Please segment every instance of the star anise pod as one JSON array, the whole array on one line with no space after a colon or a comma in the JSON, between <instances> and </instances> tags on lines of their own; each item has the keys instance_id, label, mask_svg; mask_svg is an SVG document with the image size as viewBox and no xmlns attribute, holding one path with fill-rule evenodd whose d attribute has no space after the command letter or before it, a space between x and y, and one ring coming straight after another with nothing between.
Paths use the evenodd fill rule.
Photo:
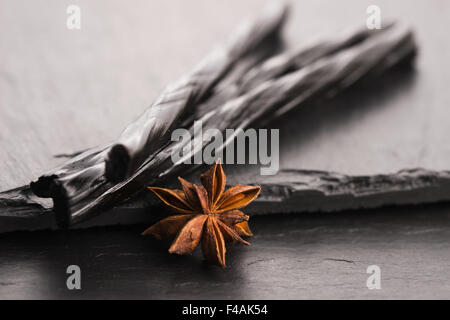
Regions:
<instances>
[{"instance_id":1,"label":"star anise pod","mask_svg":"<svg viewBox=\"0 0 450 320\"><path fill-rule=\"evenodd\" d=\"M195 185L179 177L182 190L173 190L155 187L149 187L165 204L179 214L165 218L144 231L143 235L151 234L158 239L164 239L173 240L168 252L179 254L191 254L201 241L202 252L208 262L225 267L226 242L238 242L249 245L241 236L253 236L246 221L250 218L238 209L246 206L257 197L260 191L260 186L236 185L225 191L226 177L219 161L205 173L201 175L202 186Z\"/></svg>"}]
</instances>

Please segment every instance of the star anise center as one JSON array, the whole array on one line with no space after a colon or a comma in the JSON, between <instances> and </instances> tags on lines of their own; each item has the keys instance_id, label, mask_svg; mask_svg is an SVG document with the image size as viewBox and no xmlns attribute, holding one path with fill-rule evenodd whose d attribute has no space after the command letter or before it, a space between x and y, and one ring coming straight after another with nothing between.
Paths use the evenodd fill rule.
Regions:
<instances>
[{"instance_id":1,"label":"star anise center","mask_svg":"<svg viewBox=\"0 0 450 320\"><path fill-rule=\"evenodd\" d=\"M225 191L226 177L219 161L205 173L201 175L202 186L193 184L183 179L179 178L183 190L173 190L155 187L149 187L165 204L179 214L167 217L155 224L143 232L143 234L153 234L157 239L166 238L174 240L168 252L180 254L190 254L201 241L203 254L209 262L225 266L225 242L238 242L249 245L241 236L251 236L252 234L248 226L249 217L239 210L247 205L257 197L260 191L260 186L235 185Z\"/></svg>"}]
</instances>

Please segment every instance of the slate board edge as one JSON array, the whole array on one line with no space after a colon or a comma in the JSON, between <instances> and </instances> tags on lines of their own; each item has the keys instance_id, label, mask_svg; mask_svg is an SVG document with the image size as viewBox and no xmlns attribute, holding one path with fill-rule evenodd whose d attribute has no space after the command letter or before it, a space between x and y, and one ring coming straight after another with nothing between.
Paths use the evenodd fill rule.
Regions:
<instances>
[{"instance_id":1,"label":"slate board edge","mask_svg":"<svg viewBox=\"0 0 450 320\"><path fill-rule=\"evenodd\" d=\"M251 180L242 183L261 185L263 190L259 198L244 210L251 216L266 214L320 212L329 212L359 209L365 209L396 205L409 205L450 201L450 171L435 171L417 168L402 170L396 173L384 175L350 176L332 172L301 170L283 170L274 176L254 176ZM0 193L0 233L24 230L30 231L48 229L57 229L49 203L34 203L37 197L19 198L15 209L19 213L22 204L24 214L19 217L13 217L8 211L12 200L5 201L4 195L11 195L12 190L26 195L27 186ZM149 193L145 193L138 198L128 202L86 222L75 225L72 228L86 228L96 226L145 223L152 223L166 214L154 197Z\"/></svg>"}]
</instances>

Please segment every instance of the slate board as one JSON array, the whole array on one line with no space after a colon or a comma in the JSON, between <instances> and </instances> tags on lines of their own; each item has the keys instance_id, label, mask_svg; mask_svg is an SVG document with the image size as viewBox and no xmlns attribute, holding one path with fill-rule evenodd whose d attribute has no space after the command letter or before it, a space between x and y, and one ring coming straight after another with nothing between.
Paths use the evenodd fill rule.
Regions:
<instances>
[{"instance_id":1,"label":"slate board","mask_svg":"<svg viewBox=\"0 0 450 320\"><path fill-rule=\"evenodd\" d=\"M82 30L68 31L65 26L65 6L55 2L43 9L13 2L7 4L2 14L5 33L0 44L0 51L5 53L5 62L2 66L0 88L2 113L0 131L0 147L7 152L0 154L2 174L0 185L3 190L26 183L62 161L56 154L73 152L113 140L128 121L138 115L167 82L174 79L194 65L213 45L225 38L237 22L252 14L257 5L250 1L240 6L239 14L233 15L231 10L238 5L178 4L179 13L162 4L142 4L140 10L124 7L119 18L105 15L104 11L122 8L119 4L100 2L95 4L79 3L82 10ZM272 123L271 127L280 128L280 159L282 172L321 170L336 172L340 175L362 175L393 174L399 170L422 167L433 170L446 170L447 149L445 145L447 91L441 87L449 75L439 65L447 63L448 42L431 35L449 9L447 3L436 1L434 6L415 5L409 7L380 2L383 17L400 17L415 28L420 49L416 70L394 72L371 85L361 86L333 99L300 109ZM319 34L329 34L364 21L365 5L350 1L339 5L327 2L319 14L315 3L297 3L287 26L288 44L294 45L310 41ZM232 167L229 171L230 181L241 182L258 169L253 167ZM448 200L445 189L431 198L419 189L419 194L429 201ZM212 28L200 28L198 22L191 21L187 16L195 17L200 11L209 13L199 21ZM225 17L221 25L209 19L219 13ZM153 19L145 19L147 12L162 12ZM194 39L197 46L176 47ZM348 203L341 208L365 207ZM404 203L388 200L389 204ZM316 211L324 206L316 205Z\"/></svg>"},{"instance_id":2,"label":"slate board","mask_svg":"<svg viewBox=\"0 0 450 320\"><path fill-rule=\"evenodd\" d=\"M129 122L140 114L167 83L189 70L216 44L221 42L238 23L259 9L261 2L252 0L241 3L216 2L212 3L200 2L167 4L162 1L142 2L129 6L110 1L80 2L82 13L82 29L75 32L65 29L66 5L57 1L45 1L45 5L4 0L0 14L0 50L2 57L0 68L0 171L0 189L4 190L23 185L64 160L53 155L74 152L112 141ZM417 2L410 6L408 1L379 1L383 17L399 17L414 27L420 47L416 73L406 79L389 79L366 92L356 92L333 103L300 110L281 126L281 168L323 170L351 174L391 173L406 168L421 167L434 170L447 170L450 148L447 144L450 94L446 87L450 77L448 65L450 42L446 40L444 30L448 23L449 4L445 1ZM335 2L296 2L286 30L290 44L304 43L321 34L330 34L365 21L366 2L354 1Z\"/></svg>"}]
</instances>

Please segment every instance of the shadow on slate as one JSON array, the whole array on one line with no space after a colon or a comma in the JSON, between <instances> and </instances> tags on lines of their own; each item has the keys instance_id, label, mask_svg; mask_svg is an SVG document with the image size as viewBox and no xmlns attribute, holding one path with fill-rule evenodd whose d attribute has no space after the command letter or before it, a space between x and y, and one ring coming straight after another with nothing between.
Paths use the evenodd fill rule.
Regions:
<instances>
[{"instance_id":1,"label":"shadow on slate","mask_svg":"<svg viewBox=\"0 0 450 320\"><path fill-rule=\"evenodd\" d=\"M227 246L227 268L223 269L204 262L199 248L190 256L169 255L167 250L170 243L139 235L148 225L137 225L125 227L107 227L73 231L40 232L18 232L0 235L0 275L0 298L67 299L125 299L132 298L155 299L300 299L307 298L344 299L359 298L365 299L390 298L447 298L450 287L448 268L450 261L447 251L450 238L450 205L435 204L424 206L379 209L353 212L268 216L251 218L251 226L255 236L250 238L251 246ZM81 290L70 291L66 287L66 268L73 264L80 266L82 275ZM366 268L373 264L379 265L382 271L382 290L367 290L366 285L367 276Z\"/></svg>"},{"instance_id":2,"label":"shadow on slate","mask_svg":"<svg viewBox=\"0 0 450 320\"><path fill-rule=\"evenodd\" d=\"M297 149L304 143L313 138L320 132L326 129L328 135L332 136L335 131L343 130L351 121L356 121L352 115L355 111L366 114L375 113L385 106L398 96L407 94L413 89L417 74L410 60L407 64L399 65L388 73L381 76L375 81L366 81L356 84L350 89L340 93L332 99L325 99L306 105L302 108L292 110L287 114L272 122L265 128L278 128L280 132L280 160L289 158L289 151ZM256 165L230 165L224 164L229 180L236 184L242 178L251 181L247 177L259 174L260 167ZM290 167L282 167L279 169L301 169ZM295 162L295 159L289 159L285 162ZM246 158L248 160L248 149L247 151ZM191 179L197 179L193 175Z\"/></svg>"}]
</instances>

